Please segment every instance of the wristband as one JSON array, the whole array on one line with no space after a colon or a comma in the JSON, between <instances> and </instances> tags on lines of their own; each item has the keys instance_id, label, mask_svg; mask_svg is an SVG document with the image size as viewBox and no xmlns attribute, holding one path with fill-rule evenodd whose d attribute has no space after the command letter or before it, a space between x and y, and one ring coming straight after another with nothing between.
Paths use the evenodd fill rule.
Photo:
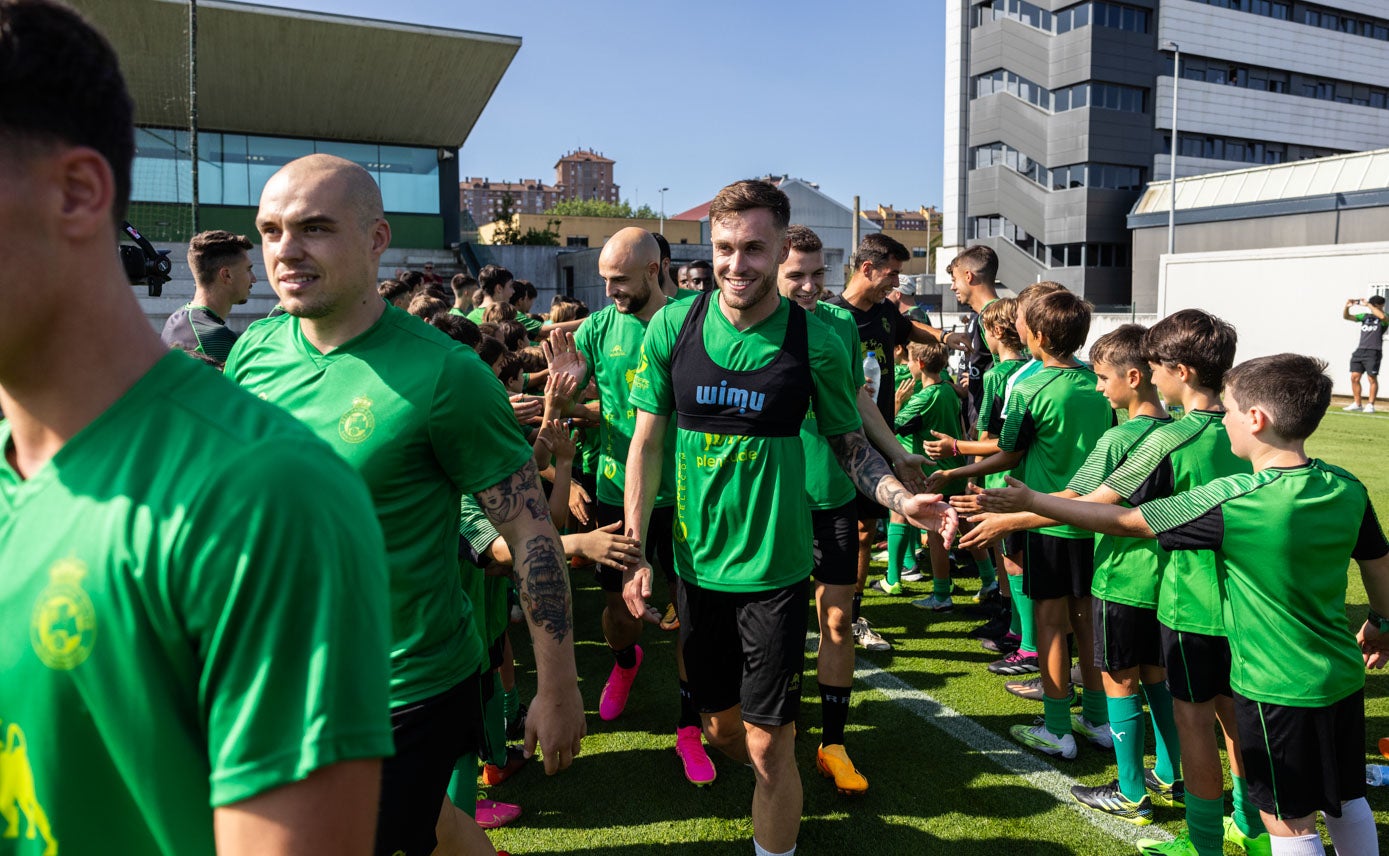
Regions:
<instances>
[{"instance_id":1,"label":"wristband","mask_svg":"<svg viewBox=\"0 0 1389 856\"><path fill-rule=\"evenodd\" d=\"M1372 608L1368 611L1367 622L1376 625L1378 629L1381 633L1389 634L1389 619L1380 614Z\"/></svg>"},{"instance_id":2,"label":"wristband","mask_svg":"<svg viewBox=\"0 0 1389 856\"><path fill-rule=\"evenodd\" d=\"M958 440L953 438L952 438L952 448L953 446L952 456L959 457L959 453Z\"/></svg>"}]
</instances>

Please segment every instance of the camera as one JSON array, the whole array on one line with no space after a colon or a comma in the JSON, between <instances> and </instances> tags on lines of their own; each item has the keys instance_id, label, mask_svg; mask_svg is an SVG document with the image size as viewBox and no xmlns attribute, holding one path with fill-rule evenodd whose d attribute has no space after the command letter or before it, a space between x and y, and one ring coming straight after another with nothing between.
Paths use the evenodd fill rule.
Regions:
<instances>
[{"instance_id":1,"label":"camera","mask_svg":"<svg viewBox=\"0 0 1389 856\"><path fill-rule=\"evenodd\" d=\"M118 246L121 261L131 285L146 285L148 296L157 297L162 294L162 286L171 279L172 263L168 257L168 250L157 250L130 222L126 221L122 225L125 233L135 242L135 247L124 243Z\"/></svg>"}]
</instances>

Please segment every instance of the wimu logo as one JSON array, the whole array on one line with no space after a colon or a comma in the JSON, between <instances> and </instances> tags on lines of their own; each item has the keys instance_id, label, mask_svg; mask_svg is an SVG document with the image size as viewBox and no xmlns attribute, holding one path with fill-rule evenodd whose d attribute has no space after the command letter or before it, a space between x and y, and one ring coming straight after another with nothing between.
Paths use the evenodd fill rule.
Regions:
<instances>
[{"instance_id":1,"label":"wimu logo","mask_svg":"<svg viewBox=\"0 0 1389 856\"><path fill-rule=\"evenodd\" d=\"M726 380L720 382L719 386L701 385L696 387L696 402L701 404L738 407L740 413L745 413L750 409L757 412L761 412L765 403L765 393L729 386Z\"/></svg>"}]
</instances>

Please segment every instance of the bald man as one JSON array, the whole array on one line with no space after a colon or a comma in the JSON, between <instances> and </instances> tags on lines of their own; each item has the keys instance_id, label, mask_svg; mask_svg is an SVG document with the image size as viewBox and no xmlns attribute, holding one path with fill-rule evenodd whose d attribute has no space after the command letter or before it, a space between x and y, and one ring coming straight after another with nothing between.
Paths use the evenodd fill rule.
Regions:
<instances>
[{"instance_id":1,"label":"bald man","mask_svg":"<svg viewBox=\"0 0 1389 856\"><path fill-rule=\"evenodd\" d=\"M257 217L266 271L286 313L251 325L230 354L225 373L248 390L284 408L304 422L364 476L386 541L392 611L391 714L396 753L384 766L376 854L494 853L484 834L445 799L446 786L457 759L476 751L481 735L481 678L489 662L457 575L459 495L474 493L515 556L518 586L533 637L539 688L526 723L525 752L543 746L547 773L567 766L579 750L584 727L573 653L571 606L563 555L527 444L501 385L474 352L380 299L375 283L379 260L391 240L378 186L360 165L335 157L315 154L289 163L266 183Z\"/></svg>"},{"instance_id":2,"label":"bald man","mask_svg":"<svg viewBox=\"0 0 1389 856\"><path fill-rule=\"evenodd\" d=\"M596 517L597 525L603 526L623 519L625 467L635 416L628 399L632 380L640 364L642 343L651 318L669 300L658 285L662 258L656 237L644 230L632 226L619 231L604 245L597 264L611 304L585 320L575 336L553 333L546 349L552 372L573 374L581 390L594 378L598 390L602 415ZM602 631L616 661L600 698L599 713L603 720L615 720L624 710L644 655L638 641L645 623L632 615L623 601L621 572L598 564L595 572L605 595ZM709 785L717 775L703 744L699 714L686 684L681 642L677 640L677 660L680 682L680 713L677 721L675 746L688 780L695 785ZM644 546L649 561L657 568L674 571L672 531L675 499L675 468L673 458L667 464Z\"/></svg>"}]
</instances>

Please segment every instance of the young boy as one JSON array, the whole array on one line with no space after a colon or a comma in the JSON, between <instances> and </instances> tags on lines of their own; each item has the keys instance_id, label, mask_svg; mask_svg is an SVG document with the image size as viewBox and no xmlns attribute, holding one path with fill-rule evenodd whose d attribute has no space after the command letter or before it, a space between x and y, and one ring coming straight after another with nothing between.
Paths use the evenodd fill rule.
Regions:
<instances>
[{"instance_id":1,"label":"young boy","mask_svg":"<svg viewBox=\"0 0 1389 856\"><path fill-rule=\"evenodd\" d=\"M1095 374L1072 356L1088 336L1091 305L1071 292L1059 291L1028 301L1025 311L1028 350L1042 361L1042 368L1016 386L1006 406L999 442L1000 453L975 464L934 474L931 484L1015 468L1047 490L1062 491L1083 462L1086 454L1114 421L1107 399L1097 391ZM1036 662L1043 680L1045 724L1012 728L1014 739L1047 754L1073 760L1077 752L1070 709L1070 657L1067 633L1074 632L1080 651L1088 650L1092 643L1089 600L1093 573L1093 537L1087 532L1071 526L1056 526L1025 534L1024 593L1033 601L1037 648ZM1111 746L1107 723L1081 719L1082 735L1104 748ZM1098 695L1101 691L1100 677L1090 660L1082 658L1081 666L1086 688Z\"/></svg>"},{"instance_id":2,"label":"young boy","mask_svg":"<svg viewBox=\"0 0 1389 856\"><path fill-rule=\"evenodd\" d=\"M1246 753L1247 789L1272 837L1268 851L1277 856L1311 856L1324 853L1315 825L1315 811L1322 811L1338 854L1378 854L1376 832L1361 773L1365 737L1362 664L1379 669L1389 660L1389 624L1380 611L1389 609L1389 550L1363 484L1342 470L1306 457L1304 446L1330 404L1331 385L1324 362L1300 355L1282 354L1248 361L1228 374L1223 420L1234 455L1252 464L1253 473L1227 476L1191 490L1129 509L1043 496L1021 486L1008 489L1020 507L1093 530L1131 537L1154 537L1175 556L1194 551L1214 551L1231 648L1235 716ZM1346 560L1358 562L1371 607L1370 618L1353 637L1345 621ZM1167 849L1153 852L1197 852L1184 835Z\"/></svg>"},{"instance_id":3,"label":"young boy","mask_svg":"<svg viewBox=\"0 0 1389 856\"><path fill-rule=\"evenodd\" d=\"M919 582L925 578L918 566L918 552L921 547L921 532L898 515L890 515L887 527L887 568L885 578L876 582L874 587L890 595L899 595L903 593L900 587L893 590L892 586L901 582ZM911 397L922 390L920 371L914 372L910 366L908 344L899 344L895 350L894 380L895 386L895 413L899 413ZM920 454L920 447L913 448L912 437L898 435L898 442L907 453Z\"/></svg>"},{"instance_id":4,"label":"young boy","mask_svg":"<svg viewBox=\"0 0 1389 856\"><path fill-rule=\"evenodd\" d=\"M949 350L941 343L912 343L908 348L908 367L913 381L920 384L920 390L902 402L902 393L911 389L904 383L899 390L899 405L894 427L897 435L910 443L908 451L921 455L924 438L944 430L956 430L960 423L960 398L951 385L942 381L941 376L949 357ZM949 547L937 532L928 532L928 547L931 563L933 592L931 596L912 601L913 605L939 612L952 610ZM887 577L880 588L888 594L901 594L902 590L896 572L901 567L900 555L894 556L890 551ZM935 460L936 469L962 465L963 458L953 456ZM899 525L895 517L890 526ZM904 518L900 525L906 526Z\"/></svg>"},{"instance_id":5,"label":"young boy","mask_svg":"<svg viewBox=\"0 0 1389 856\"><path fill-rule=\"evenodd\" d=\"M1073 786L1072 796L1083 805L1143 826L1151 822L1152 804L1145 787L1143 702L1138 693L1140 679L1148 695L1156 736L1158 801L1168 805L1180 797L1158 789L1158 782L1176 783L1178 776L1178 745L1170 695L1165 688L1157 616L1159 565L1167 555L1152 541L1101 535L1095 539L1095 572L1091 590L1095 639L1094 664L1101 672L1105 696L1085 694L1086 720L1094 721L1102 704L1114 738L1118 776L1114 782L1097 787ZM1099 388L1116 411L1127 411L1128 420L1106 432L1060 497L1119 502L1119 497L1101 489L1102 484L1153 431L1171 422L1160 402L1142 347L1145 328L1131 323L1097 339L1090 352ZM1024 513L986 519L963 542L983 544L1020 530L1057 523L1037 515Z\"/></svg>"}]
</instances>

